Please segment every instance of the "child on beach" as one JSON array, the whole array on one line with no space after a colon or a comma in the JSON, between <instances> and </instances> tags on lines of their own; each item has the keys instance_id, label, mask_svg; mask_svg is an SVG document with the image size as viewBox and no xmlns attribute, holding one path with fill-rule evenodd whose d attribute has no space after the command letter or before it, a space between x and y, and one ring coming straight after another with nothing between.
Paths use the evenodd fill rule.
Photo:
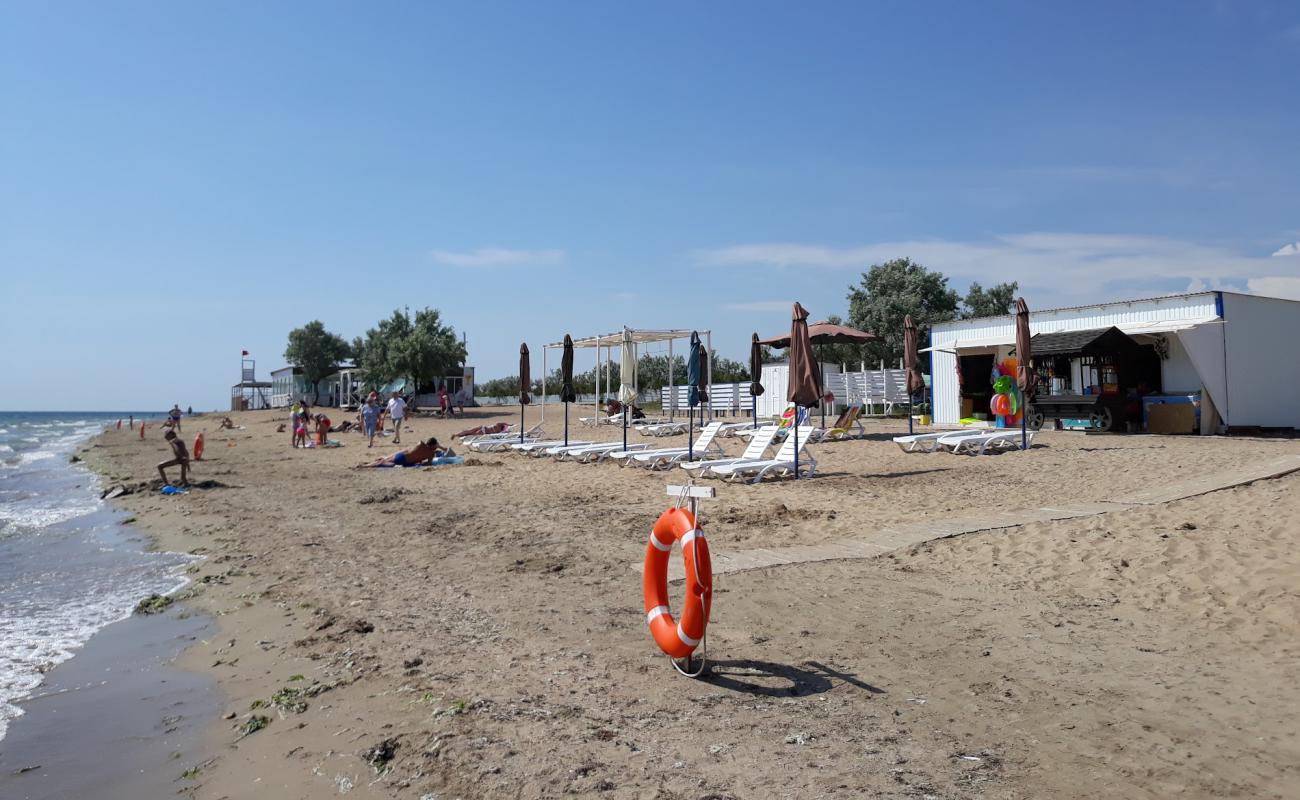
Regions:
<instances>
[{"instance_id":1,"label":"child on beach","mask_svg":"<svg viewBox=\"0 0 1300 800\"><path fill-rule=\"evenodd\" d=\"M163 436L172 448L173 458L158 464L157 468L165 485L171 485L165 472L166 467L179 465L181 472L180 481L183 486L188 486L188 470L189 456L187 448L177 435L175 430L169 428Z\"/></svg>"},{"instance_id":2,"label":"child on beach","mask_svg":"<svg viewBox=\"0 0 1300 800\"><path fill-rule=\"evenodd\" d=\"M373 393L367 399L365 404L361 409L361 415L364 432L368 439L368 447L373 447L375 437L377 432L380 410L377 401L377 396Z\"/></svg>"},{"instance_id":3,"label":"child on beach","mask_svg":"<svg viewBox=\"0 0 1300 800\"><path fill-rule=\"evenodd\" d=\"M331 421L322 413L318 413L315 417L317 441L317 445L321 447L325 446L327 439L327 435L331 429Z\"/></svg>"}]
</instances>

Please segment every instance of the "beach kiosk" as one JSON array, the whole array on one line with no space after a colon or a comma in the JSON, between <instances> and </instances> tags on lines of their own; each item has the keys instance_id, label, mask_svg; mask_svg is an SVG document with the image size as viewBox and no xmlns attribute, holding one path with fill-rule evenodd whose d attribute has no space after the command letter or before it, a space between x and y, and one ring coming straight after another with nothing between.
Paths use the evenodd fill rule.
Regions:
<instances>
[{"instance_id":1,"label":"beach kiosk","mask_svg":"<svg viewBox=\"0 0 1300 800\"><path fill-rule=\"evenodd\" d=\"M1037 334L1031 340L1032 361L1037 377L1036 394L1027 407L1026 422L1030 429L1039 430L1047 420L1086 420L1091 429L1103 432L1125 429L1128 423L1139 421L1141 416L1140 396L1159 390L1160 370L1159 358L1151 348L1144 348L1116 327Z\"/></svg>"}]
</instances>

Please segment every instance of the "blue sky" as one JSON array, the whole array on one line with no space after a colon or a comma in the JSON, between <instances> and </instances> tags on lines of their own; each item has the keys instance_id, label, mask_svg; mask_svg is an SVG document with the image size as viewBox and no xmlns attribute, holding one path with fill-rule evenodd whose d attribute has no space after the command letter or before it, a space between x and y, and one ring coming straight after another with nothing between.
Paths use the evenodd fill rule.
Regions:
<instances>
[{"instance_id":1,"label":"blue sky","mask_svg":"<svg viewBox=\"0 0 1300 800\"><path fill-rule=\"evenodd\" d=\"M1300 5L1285 2L693 3L23 3L0 0L0 316L12 408L222 407L242 348L253 352L263 373L281 365L286 331L316 317L349 339L399 307L436 306L467 338L480 378L513 373L520 341L544 342L630 327L709 327L723 355L742 357L749 333L782 330L796 298L817 318L846 311L845 290L870 263L907 255L949 275L955 287L1017 279L1034 308L1210 287L1300 296Z\"/></svg>"}]
</instances>

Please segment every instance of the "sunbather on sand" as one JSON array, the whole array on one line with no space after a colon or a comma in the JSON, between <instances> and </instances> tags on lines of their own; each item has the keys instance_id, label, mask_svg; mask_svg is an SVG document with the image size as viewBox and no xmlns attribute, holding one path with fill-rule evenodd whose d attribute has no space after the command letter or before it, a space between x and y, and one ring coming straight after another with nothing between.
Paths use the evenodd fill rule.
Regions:
<instances>
[{"instance_id":1,"label":"sunbather on sand","mask_svg":"<svg viewBox=\"0 0 1300 800\"><path fill-rule=\"evenodd\" d=\"M482 425L462 431L453 435L453 438L461 438L471 436L487 435L507 432L509 430L511 423L504 422L500 422L492 425Z\"/></svg>"},{"instance_id":2,"label":"sunbather on sand","mask_svg":"<svg viewBox=\"0 0 1300 800\"><path fill-rule=\"evenodd\" d=\"M232 420L228 417L223 417L218 427L219 430L228 429L235 429L235 426Z\"/></svg>"},{"instance_id":3,"label":"sunbather on sand","mask_svg":"<svg viewBox=\"0 0 1300 800\"><path fill-rule=\"evenodd\" d=\"M449 448L440 447L437 438L430 438L413 447L369 463L359 464L354 468L379 468L399 466L405 467L423 464L434 458L453 454Z\"/></svg>"}]
</instances>

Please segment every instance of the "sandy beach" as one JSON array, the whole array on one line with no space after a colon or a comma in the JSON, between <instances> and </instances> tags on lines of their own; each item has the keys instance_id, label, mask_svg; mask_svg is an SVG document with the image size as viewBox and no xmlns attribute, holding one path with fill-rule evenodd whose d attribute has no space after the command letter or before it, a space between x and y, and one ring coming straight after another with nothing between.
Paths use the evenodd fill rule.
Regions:
<instances>
[{"instance_id":1,"label":"sandy beach","mask_svg":"<svg viewBox=\"0 0 1300 800\"><path fill-rule=\"evenodd\" d=\"M718 576L708 643L713 672L701 681L676 676L645 630L639 572L649 526L669 502L663 488L683 475L470 452L466 466L353 472L349 466L398 449L387 439L369 451L359 435L338 434L342 449L293 450L270 412L233 414L241 430L217 432L212 416L186 422L187 435L207 426L207 450L188 494L164 498L151 485L162 439L109 430L80 453L111 484L140 489L118 501L163 548L205 555L183 597L214 616L219 630L184 653L181 665L214 676L225 700L206 752L176 765L177 789L196 798L313 797L438 798L600 796L616 798L920 797L1296 797L1300 778L1296 652L1300 645L1300 474L1095 516L970 534L863 558L787 565ZM1108 499L1177 480L1215 475L1300 453L1297 440L1041 434L1030 452L984 457L903 453L888 440L907 423L872 420L865 439L812 446L818 477L756 486L721 484L701 516L713 549L742 550L871 538L888 525ZM518 409L475 409L465 420L414 419L402 442L518 417ZM614 439L620 430L579 428L573 411L573 437ZM546 411L548 432L562 430L560 408Z\"/></svg>"}]
</instances>

